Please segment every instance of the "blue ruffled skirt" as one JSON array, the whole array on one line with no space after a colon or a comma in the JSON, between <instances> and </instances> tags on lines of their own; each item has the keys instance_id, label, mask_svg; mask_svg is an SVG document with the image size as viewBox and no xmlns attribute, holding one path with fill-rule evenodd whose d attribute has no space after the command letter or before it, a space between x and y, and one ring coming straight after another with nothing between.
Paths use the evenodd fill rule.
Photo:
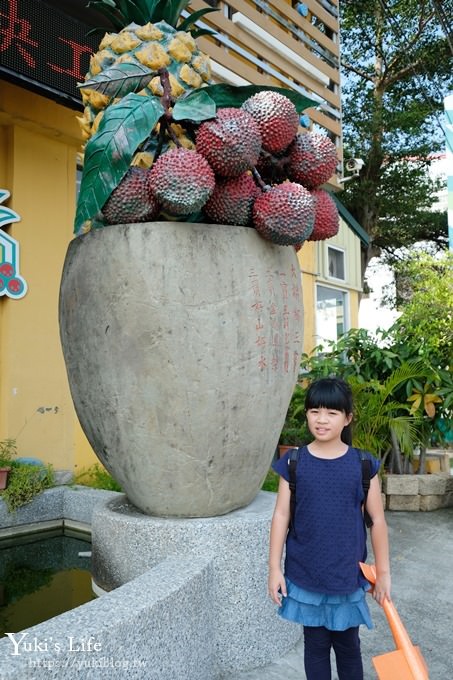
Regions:
<instances>
[{"instance_id":1,"label":"blue ruffled skirt","mask_svg":"<svg viewBox=\"0 0 453 680\"><path fill-rule=\"evenodd\" d=\"M363 624L369 628L373 628L369 609L365 599L365 590L360 588L352 594L344 595L328 595L312 592L299 587L286 578L287 590L287 597L282 598L282 602L278 612L283 618L307 626L317 627L322 626L330 630L340 631Z\"/></svg>"}]
</instances>

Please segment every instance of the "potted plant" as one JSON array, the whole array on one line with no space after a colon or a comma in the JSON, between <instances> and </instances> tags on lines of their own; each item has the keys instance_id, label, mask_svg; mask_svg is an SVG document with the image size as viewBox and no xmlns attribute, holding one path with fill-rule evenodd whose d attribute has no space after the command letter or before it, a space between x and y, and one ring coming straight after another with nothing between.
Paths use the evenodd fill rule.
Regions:
<instances>
[{"instance_id":1,"label":"potted plant","mask_svg":"<svg viewBox=\"0 0 453 680\"><path fill-rule=\"evenodd\" d=\"M15 441L11 439L7 439L0 441L0 492L6 489L8 482L8 477L11 470L11 462L17 451Z\"/></svg>"},{"instance_id":2,"label":"potted plant","mask_svg":"<svg viewBox=\"0 0 453 680\"><path fill-rule=\"evenodd\" d=\"M279 456L283 455L289 449L303 446L310 442L310 437L306 427L303 423L299 426L295 427L283 427L279 440Z\"/></svg>"},{"instance_id":3,"label":"potted plant","mask_svg":"<svg viewBox=\"0 0 453 680\"><path fill-rule=\"evenodd\" d=\"M5 503L9 511L13 512L23 505L30 502L40 493L54 484L54 477L52 467L48 465L27 462L23 462L17 458L17 445L15 439L5 439L0 442L0 472L6 470L7 478L7 482L2 490L2 499Z\"/></svg>"},{"instance_id":4,"label":"potted plant","mask_svg":"<svg viewBox=\"0 0 453 680\"><path fill-rule=\"evenodd\" d=\"M19 508L26 504L31 502L35 497L46 489L52 487L54 483L54 475L51 465L38 465L16 462L12 463L9 479L8 486L2 494L2 498L7 506L9 512L14 512Z\"/></svg>"},{"instance_id":5,"label":"potted plant","mask_svg":"<svg viewBox=\"0 0 453 680\"><path fill-rule=\"evenodd\" d=\"M105 12L117 33L105 34L81 89L86 108L80 121L85 139L84 167L75 221L76 238L69 244L60 291L60 332L71 392L79 420L97 456L137 507L148 514L183 516L219 515L248 504L255 496L271 460L298 373L303 325L299 268L294 248L308 238L327 238L338 229L338 213L329 196L319 188L333 174L337 161L335 146L325 136L298 133L299 115L312 102L294 91L246 86L209 85L209 59L198 50L195 38L203 32L195 27L198 19L214 9L205 7L182 20L180 14L189 2L93 0L90 4ZM317 224L318 206L322 206L322 224ZM312 152L308 163L307 144Z\"/></svg>"},{"instance_id":6,"label":"potted plant","mask_svg":"<svg viewBox=\"0 0 453 680\"><path fill-rule=\"evenodd\" d=\"M8 475L10 471L10 466L1 465L0 468L0 491L2 491L7 488L8 479Z\"/></svg>"}]
</instances>

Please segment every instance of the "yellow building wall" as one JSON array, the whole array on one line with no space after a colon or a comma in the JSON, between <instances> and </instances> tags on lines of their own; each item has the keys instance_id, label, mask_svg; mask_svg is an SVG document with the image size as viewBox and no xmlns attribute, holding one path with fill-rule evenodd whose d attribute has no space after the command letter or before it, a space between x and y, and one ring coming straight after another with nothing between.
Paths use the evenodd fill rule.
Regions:
<instances>
[{"instance_id":1,"label":"yellow building wall","mask_svg":"<svg viewBox=\"0 0 453 680\"><path fill-rule=\"evenodd\" d=\"M349 328L358 328L359 324L358 320L360 300L360 295L362 291L361 274L361 242L359 236L349 227L345 221L341 218L338 234L330 239L317 243L317 263L320 281L328 285L334 285L340 289L347 290L349 298ZM344 250L345 254L345 269L346 279L344 283L333 280L328 276L327 261L327 249L329 245L338 247Z\"/></svg>"},{"instance_id":2,"label":"yellow building wall","mask_svg":"<svg viewBox=\"0 0 453 680\"><path fill-rule=\"evenodd\" d=\"M304 334L302 351L306 353L310 352L314 345L315 331L315 284L317 276L316 259L316 246L315 242L306 241L298 252L298 259L301 270L303 298L304 320Z\"/></svg>"},{"instance_id":3,"label":"yellow building wall","mask_svg":"<svg viewBox=\"0 0 453 680\"><path fill-rule=\"evenodd\" d=\"M345 270L346 278L343 287L347 287L352 290L361 290L361 244L360 239L357 235L347 224L341 217L338 233L334 237L318 243L317 252L317 266L320 278L326 282L341 287L342 283L329 277L328 266L328 247L332 246L344 251L345 255Z\"/></svg>"},{"instance_id":4,"label":"yellow building wall","mask_svg":"<svg viewBox=\"0 0 453 680\"><path fill-rule=\"evenodd\" d=\"M304 351L309 354L318 343L316 332L316 283L346 291L348 295L348 303L347 328L358 328L359 324L358 320L361 288L361 243L360 239L344 220L340 218L340 225L337 235L329 239L310 244L314 249L308 253L305 268L311 266L315 273L309 279L302 266L302 270L304 290L304 298L310 301L311 315L305 315L307 328L304 334ZM328 246L333 246L345 251L345 281L340 281L329 276L328 267ZM308 244L304 244L301 253Z\"/></svg>"},{"instance_id":5,"label":"yellow building wall","mask_svg":"<svg viewBox=\"0 0 453 680\"><path fill-rule=\"evenodd\" d=\"M19 455L37 457L61 469L74 469L92 464L96 459L78 424L70 395L59 337L58 318L59 283L66 250L72 235L76 185L76 155L81 145L74 112L46 99L6 83L2 83L0 98L0 188L7 189L12 194L6 205L18 213L21 219L4 230L20 244L20 272L28 285L28 293L18 301L3 295L0 299L0 439L13 438L17 440Z\"/></svg>"},{"instance_id":6,"label":"yellow building wall","mask_svg":"<svg viewBox=\"0 0 453 680\"><path fill-rule=\"evenodd\" d=\"M359 292L355 291L350 291L350 328L358 328L359 326L358 315L359 311L360 297Z\"/></svg>"}]
</instances>

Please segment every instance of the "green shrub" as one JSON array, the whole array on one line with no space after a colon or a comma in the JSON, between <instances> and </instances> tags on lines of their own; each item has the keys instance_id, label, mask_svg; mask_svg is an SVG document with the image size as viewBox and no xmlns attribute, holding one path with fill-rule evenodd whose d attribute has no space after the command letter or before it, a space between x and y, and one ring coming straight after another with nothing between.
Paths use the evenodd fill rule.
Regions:
<instances>
[{"instance_id":1,"label":"green shrub","mask_svg":"<svg viewBox=\"0 0 453 680\"><path fill-rule=\"evenodd\" d=\"M34 497L46 489L54 486L54 474L51 466L34 465L11 461L10 465L11 469L9 473L7 488L2 492L1 497L4 501L7 507L9 512L14 512L20 507L32 501Z\"/></svg>"},{"instance_id":2,"label":"green shrub","mask_svg":"<svg viewBox=\"0 0 453 680\"><path fill-rule=\"evenodd\" d=\"M304 402L305 398L305 390L300 384L296 384L288 409L285 419L285 422L280 435L279 440L279 445L298 446L302 446L307 444L312 440L306 423Z\"/></svg>"},{"instance_id":3,"label":"green shrub","mask_svg":"<svg viewBox=\"0 0 453 680\"><path fill-rule=\"evenodd\" d=\"M106 469L99 464L95 464L85 470L80 471L76 476L75 481L78 484L94 488L115 491L122 491L121 487L115 479L108 473Z\"/></svg>"},{"instance_id":4,"label":"green shrub","mask_svg":"<svg viewBox=\"0 0 453 680\"><path fill-rule=\"evenodd\" d=\"M270 469L267 474L262 486L262 490L266 491L277 492L279 483L279 476L274 470Z\"/></svg>"},{"instance_id":5,"label":"green shrub","mask_svg":"<svg viewBox=\"0 0 453 680\"><path fill-rule=\"evenodd\" d=\"M15 439L6 439L0 441L0 467L6 466L10 465L17 453L17 447Z\"/></svg>"}]
</instances>

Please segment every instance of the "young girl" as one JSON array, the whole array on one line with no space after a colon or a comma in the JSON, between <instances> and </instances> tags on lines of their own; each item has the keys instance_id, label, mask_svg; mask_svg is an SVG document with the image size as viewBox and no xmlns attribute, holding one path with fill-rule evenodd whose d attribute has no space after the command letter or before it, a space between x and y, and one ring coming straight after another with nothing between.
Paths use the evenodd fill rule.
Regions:
<instances>
[{"instance_id":1,"label":"young girl","mask_svg":"<svg viewBox=\"0 0 453 680\"><path fill-rule=\"evenodd\" d=\"M307 680L331 680L330 650L334 649L339 680L364 680L358 630L360 624L372 625L364 593L370 586L361 573L359 562L366 560L366 531L362 511L362 464L357 450L351 447L350 423L352 419L352 395L349 386L342 379L327 378L316 381L309 387L305 402L307 424L314 441L300 449L296 475L296 500L294 523L290 526L289 452L272 465L280 476L279 489L271 526L268 588L270 597L279 606L279 614L284 618L304 625L304 661ZM377 573L373 596L380 605L390 595L390 574L387 530L377 473L380 463L369 454L371 462L371 479L366 508L372 520L371 538ZM285 576L280 565L286 541Z\"/></svg>"}]
</instances>

